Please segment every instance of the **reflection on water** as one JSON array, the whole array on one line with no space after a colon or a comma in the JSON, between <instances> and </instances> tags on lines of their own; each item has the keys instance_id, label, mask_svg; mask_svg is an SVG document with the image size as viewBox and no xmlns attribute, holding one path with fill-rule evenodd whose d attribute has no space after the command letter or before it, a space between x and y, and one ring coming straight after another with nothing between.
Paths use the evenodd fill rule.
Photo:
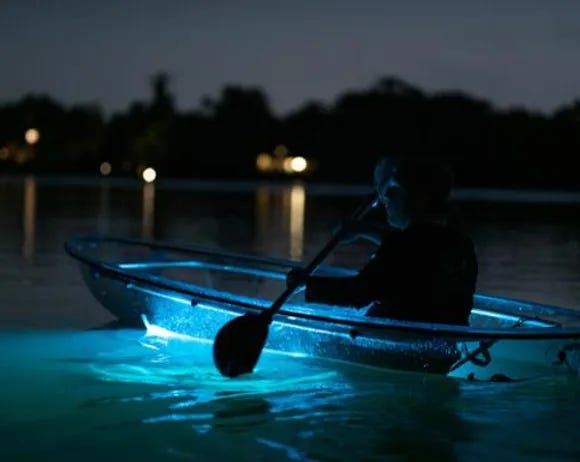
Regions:
<instances>
[{"instance_id":1,"label":"reflection on water","mask_svg":"<svg viewBox=\"0 0 580 462\"><path fill-rule=\"evenodd\" d=\"M302 259L303 253L304 218L305 208L305 190L303 185L293 184L290 190L290 209L289 213L290 217L289 232L289 256L294 259Z\"/></svg>"},{"instance_id":2,"label":"reflection on water","mask_svg":"<svg viewBox=\"0 0 580 462\"><path fill-rule=\"evenodd\" d=\"M23 219L23 235L24 239L22 249L24 258L30 261L34 257L35 247L36 215L36 180L32 177L26 177L24 181Z\"/></svg>"},{"instance_id":3,"label":"reflection on water","mask_svg":"<svg viewBox=\"0 0 580 462\"><path fill-rule=\"evenodd\" d=\"M294 184L288 188L273 188L266 186L257 186L255 194L255 218L256 240L265 244L264 252L287 256L294 259L303 259L306 192L303 184ZM33 177L28 177L24 179L22 220L23 224L23 240L22 252L25 259L30 259L34 256L35 248L35 233L37 214L37 180ZM141 196L140 237L149 240L156 238L156 207L155 203L156 193L155 183L145 183L141 185ZM104 234L110 233L112 228L111 215L111 201L116 200L110 196L118 192L111 191L111 184L107 181L95 182L95 188L98 188L98 201L96 205L95 216L96 220L95 231ZM285 235L285 241L279 238ZM285 248L278 248L283 243Z\"/></svg>"},{"instance_id":4,"label":"reflection on water","mask_svg":"<svg viewBox=\"0 0 580 462\"><path fill-rule=\"evenodd\" d=\"M276 189L266 186L257 186L255 196L255 217L256 241L264 246L261 250L268 254L284 255L294 259L302 260L303 254L303 246L305 218L305 207L306 195L304 186L300 184L294 184L288 188ZM287 248L282 250L278 246L284 242L280 236L287 236Z\"/></svg>"},{"instance_id":5,"label":"reflection on water","mask_svg":"<svg viewBox=\"0 0 580 462\"><path fill-rule=\"evenodd\" d=\"M155 187L154 183L148 183L144 182L142 188L142 221L141 238L149 240L154 238L155 212Z\"/></svg>"}]
</instances>

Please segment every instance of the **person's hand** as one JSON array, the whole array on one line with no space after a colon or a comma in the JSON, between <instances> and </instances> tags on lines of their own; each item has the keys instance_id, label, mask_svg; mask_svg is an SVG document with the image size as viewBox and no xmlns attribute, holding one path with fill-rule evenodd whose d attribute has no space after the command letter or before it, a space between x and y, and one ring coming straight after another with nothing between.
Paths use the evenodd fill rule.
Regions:
<instances>
[{"instance_id":1,"label":"person's hand","mask_svg":"<svg viewBox=\"0 0 580 462\"><path fill-rule=\"evenodd\" d=\"M296 288L305 285L308 277L306 273L302 268L296 268L289 271L286 276L286 284L288 288Z\"/></svg>"}]
</instances>

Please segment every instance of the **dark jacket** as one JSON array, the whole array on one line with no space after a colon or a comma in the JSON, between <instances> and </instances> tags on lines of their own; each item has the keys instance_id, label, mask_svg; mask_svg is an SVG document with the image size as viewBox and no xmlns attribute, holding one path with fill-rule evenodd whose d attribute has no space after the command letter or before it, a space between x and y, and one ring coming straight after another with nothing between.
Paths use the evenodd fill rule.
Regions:
<instances>
[{"instance_id":1,"label":"dark jacket","mask_svg":"<svg viewBox=\"0 0 580 462\"><path fill-rule=\"evenodd\" d=\"M306 301L361 307L377 302L369 309L368 315L415 321L466 325L472 308L478 269L473 243L467 235L456 229L432 224L412 225L404 231L397 230L386 233L378 250L357 276L341 278L311 276L306 283Z\"/></svg>"}]
</instances>

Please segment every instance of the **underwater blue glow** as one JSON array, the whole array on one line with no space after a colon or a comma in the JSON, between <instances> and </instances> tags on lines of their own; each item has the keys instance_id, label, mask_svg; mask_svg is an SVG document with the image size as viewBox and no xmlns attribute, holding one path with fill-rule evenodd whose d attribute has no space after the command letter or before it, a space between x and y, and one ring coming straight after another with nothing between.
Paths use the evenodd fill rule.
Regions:
<instances>
[{"instance_id":1,"label":"underwater blue glow","mask_svg":"<svg viewBox=\"0 0 580 462\"><path fill-rule=\"evenodd\" d=\"M158 337L170 339L190 340L194 340L203 343L214 343L209 340L175 332L157 325L150 323L145 315L142 315L141 317L146 329L145 337Z\"/></svg>"},{"instance_id":2,"label":"underwater blue glow","mask_svg":"<svg viewBox=\"0 0 580 462\"><path fill-rule=\"evenodd\" d=\"M369 460L388 460L409 454L424 461L441 449L448 460L479 460L482 452L501 447L501 459L518 461L545 460L564 462L578 460L579 450L574 437L578 424L578 380L541 380L508 384L467 382L425 375L394 373L323 360L299 360L289 357L263 355L256 373L235 379L223 378L213 367L209 345L170 345L156 353L139 347L132 332L101 332L0 334L5 353L0 359L3 369L11 372L2 378L3 460L74 460L175 461L198 460ZM453 446L455 453L449 453L440 441Z\"/></svg>"},{"instance_id":3,"label":"underwater blue glow","mask_svg":"<svg viewBox=\"0 0 580 462\"><path fill-rule=\"evenodd\" d=\"M213 344L214 339L205 337L182 334L167 328L151 323L144 314L141 316L146 329L145 337L152 337L172 340L170 339L194 342L205 344ZM279 350L264 348L264 351L269 353L278 354L295 358L304 358L310 356L300 352L298 352ZM225 310L204 304L203 308L218 311L223 311ZM299 329L317 331L315 329L304 327L299 327ZM145 344L146 347L156 349L151 345ZM281 324L277 322L273 322L272 325Z\"/></svg>"}]
</instances>

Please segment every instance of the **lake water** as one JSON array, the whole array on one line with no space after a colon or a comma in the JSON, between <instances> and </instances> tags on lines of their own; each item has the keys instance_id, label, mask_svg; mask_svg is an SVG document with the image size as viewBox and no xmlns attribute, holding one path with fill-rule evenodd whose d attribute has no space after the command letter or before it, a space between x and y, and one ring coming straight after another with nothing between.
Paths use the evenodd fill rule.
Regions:
<instances>
[{"instance_id":1,"label":"lake water","mask_svg":"<svg viewBox=\"0 0 580 462\"><path fill-rule=\"evenodd\" d=\"M325 243L332 228L358 204L366 188L347 188L175 182L146 185L122 181L36 179L31 177L0 179L0 385L0 438L3 461L94 461L299 460L475 461L484 459L534 461L580 461L580 448L576 441L580 420L580 377L548 378L521 383L465 383L441 377L373 370L352 365L264 354L254 375L233 380L221 377L211 362L211 345L184 345L177 340L155 345L139 331L96 329L112 320L108 312L92 299L81 279L75 262L62 251L65 239L74 234L100 233L200 245L285 258L309 260ZM479 291L573 308L580 308L580 194L504 193L493 191L456 191L463 219L476 244L480 265ZM327 260L355 262L364 245L337 249Z\"/></svg>"}]
</instances>

